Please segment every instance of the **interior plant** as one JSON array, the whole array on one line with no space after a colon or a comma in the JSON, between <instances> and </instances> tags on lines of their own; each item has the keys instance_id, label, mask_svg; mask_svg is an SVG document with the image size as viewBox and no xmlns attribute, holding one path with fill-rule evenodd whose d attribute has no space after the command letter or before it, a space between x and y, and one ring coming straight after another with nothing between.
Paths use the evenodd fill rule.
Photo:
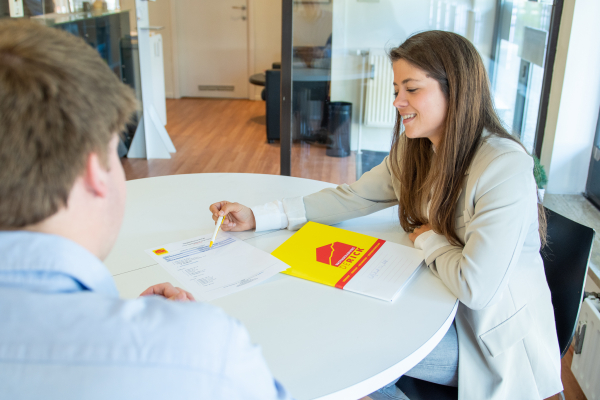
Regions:
<instances>
[{"instance_id":1,"label":"interior plant","mask_svg":"<svg viewBox=\"0 0 600 400\"><path fill-rule=\"evenodd\" d=\"M538 194L541 202L543 200L545 191L545 187L547 183L547 176L544 168L537 156L533 155L534 163L534 176L538 189Z\"/></svg>"}]
</instances>

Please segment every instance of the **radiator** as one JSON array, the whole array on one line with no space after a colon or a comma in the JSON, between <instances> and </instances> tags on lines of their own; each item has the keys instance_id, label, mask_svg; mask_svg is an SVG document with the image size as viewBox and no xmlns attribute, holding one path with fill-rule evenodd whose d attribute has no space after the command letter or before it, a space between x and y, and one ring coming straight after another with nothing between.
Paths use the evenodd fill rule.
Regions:
<instances>
[{"instance_id":1,"label":"radiator","mask_svg":"<svg viewBox=\"0 0 600 400\"><path fill-rule=\"evenodd\" d=\"M600 400L600 300L587 298L584 302L581 308L574 344L575 350L571 366L572 371L581 388L588 400Z\"/></svg>"},{"instance_id":2,"label":"radiator","mask_svg":"<svg viewBox=\"0 0 600 400\"><path fill-rule=\"evenodd\" d=\"M379 127L390 127L394 126L396 118L396 110L392 103L394 99L393 95L394 91L393 84L393 73L390 61L388 55L375 55L371 54L369 57L369 64L371 65L372 73L371 79L368 80L367 85L364 122L366 126Z\"/></svg>"}]
</instances>

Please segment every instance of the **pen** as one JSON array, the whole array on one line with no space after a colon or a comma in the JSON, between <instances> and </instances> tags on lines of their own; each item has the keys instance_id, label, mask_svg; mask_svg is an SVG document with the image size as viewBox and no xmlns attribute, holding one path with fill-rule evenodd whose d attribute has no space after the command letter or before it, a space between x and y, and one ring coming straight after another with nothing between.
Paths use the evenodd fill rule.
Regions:
<instances>
[{"instance_id":1,"label":"pen","mask_svg":"<svg viewBox=\"0 0 600 400\"><path fill-rule=\"evenodd\" d=\"M220 216L217 221L216 225L211 241L210 240L209 248L211 248L216 238L218 232L223 221L224 217L225 216Z\"/></svg>"}]
</instances>

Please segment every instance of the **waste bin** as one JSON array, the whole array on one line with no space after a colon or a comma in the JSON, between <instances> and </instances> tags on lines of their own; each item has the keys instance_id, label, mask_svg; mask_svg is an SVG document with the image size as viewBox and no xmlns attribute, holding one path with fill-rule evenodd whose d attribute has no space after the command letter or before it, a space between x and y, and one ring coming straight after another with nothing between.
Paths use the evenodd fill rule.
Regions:
<instances>
[{"instance_id":1,"label":"waste bin","mask_svg":"<svg viewBox=\"0 0 600 400\"><path fill-rule=\"evenodd\" d=\"M346 102L331 102L328 106L328 133L326 155L334 157L345 157L350 155L350 134L352 118L352 103Z\"/></svg>"}]
</instances>

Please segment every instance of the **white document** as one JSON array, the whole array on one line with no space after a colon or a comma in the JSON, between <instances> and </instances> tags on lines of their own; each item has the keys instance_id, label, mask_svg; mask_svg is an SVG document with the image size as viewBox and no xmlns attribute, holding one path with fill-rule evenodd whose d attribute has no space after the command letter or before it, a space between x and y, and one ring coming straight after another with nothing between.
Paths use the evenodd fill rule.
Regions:
<instances>
[{"instance_id":1,"label":"white document","mask_svg":"<svg viewBox=\"0 0 600 400\"><path fill-rule=\"evenodd\" d=\"M208 245L213 235L209 234L146 250L147 253L172 275L181 282L185 289L192 293L197 300L208 301L239 291L257 284L288 268L286 264L270 254L256 248L233 236L220 232L211 249Z\"/></svg>"},{"instance_id":2,"label":"white document","mask_svg":"<svg viewBox=\"0 0 600 400\"><path fill-rule=\"evenodd\" d=\"M420 266L424 265L424 258L422 250L417 249L386 241L367 263L359 270L344 287L345 290L370 296L387 301L393 301L407 284L411 278L415 276Z\"/></svg>"}]
</instances>

